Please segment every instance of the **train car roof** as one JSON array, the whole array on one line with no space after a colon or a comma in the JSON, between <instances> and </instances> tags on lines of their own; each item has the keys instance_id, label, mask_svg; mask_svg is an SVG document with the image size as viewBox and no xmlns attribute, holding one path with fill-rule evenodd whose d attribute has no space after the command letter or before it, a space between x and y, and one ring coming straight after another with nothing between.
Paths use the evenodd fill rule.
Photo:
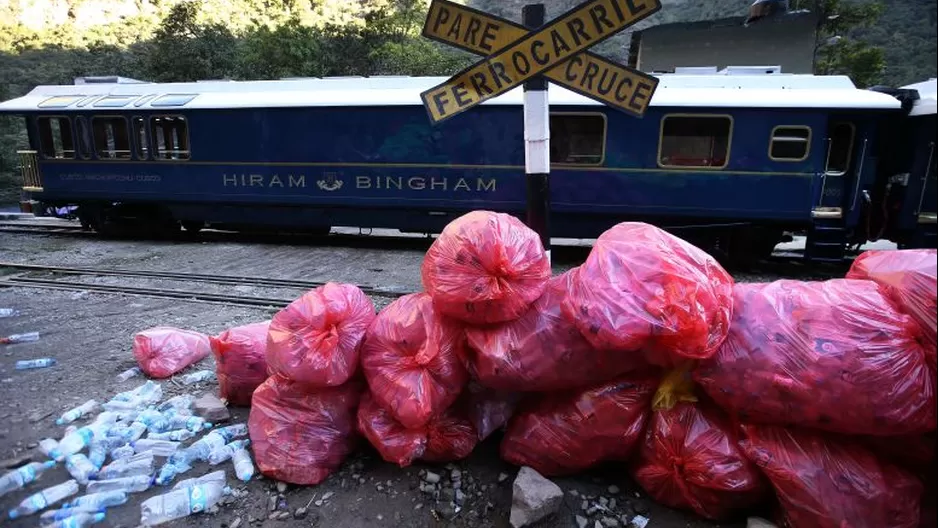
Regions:
<instances>
[{"instance_id":1,"label":"train car roof","mask_svg":"<svg viewBox=\"0 0 938 528\"><path fill-rule=\"evenodd\" d=\"M73 85L39 86L24 96L0 103L1 113L58 112L73 110L129 110L148 109L161 110L302 107L391 106L421 105L420 92L445 81L445 77L390 77L364 77L293 79L262 81L203 81L187 83L146 83L113 77L91 82L77 80ZM895 98L885 94L859 89L845 76L820 76L796 74L731 75L727 74L659 74L660 83L650 106L665 107L727 108L899 109L900 104ZM602 104L554 84L549 91L550 105L600 106ZM494 105L522 105L522 90L517 89L484 103Z\"/></svg>"},{"instance_id":2,"label":"train car roof","mask_svg":"<svg viewBox=\"0 0 938 528\"><path fill-rule=\"evenodd\" d=\"M938 110L938 80L931 78L929 80L904 86L903 89L916 89L920 97L915 102L909 114L910 116L925 115L934 115Z\"/></svg>"}]
</instances>

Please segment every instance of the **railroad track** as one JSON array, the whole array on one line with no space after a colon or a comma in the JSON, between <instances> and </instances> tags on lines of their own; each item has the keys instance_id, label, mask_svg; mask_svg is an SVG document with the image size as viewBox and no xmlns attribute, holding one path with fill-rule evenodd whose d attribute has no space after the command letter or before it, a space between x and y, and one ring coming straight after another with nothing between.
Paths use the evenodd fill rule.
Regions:
<instances>
[{"instance_id":1,"label":"railroad track","mask_svg":"<svg viewBox=\"0 0 938 528\"><path fill-rule=\"evenodd\" d=\"M15 274L0 279L0 287L25 287L45 289L110 293L217 303L246 306L281 307L288 305L295 298L256 297L202 292L190 290L162 289L133 286L96 284L72 280L41 278ZM113 269L66 267L0 262L0 269L11 269L26 273L45 273L64 276L85 276L157 279L232 285L259 286L308 290L325 284L325 282L261 277L217 275ZM372 286L359 286L363 292L370 295L395 298L411 293Z\"/></svg>"}]
</instances>

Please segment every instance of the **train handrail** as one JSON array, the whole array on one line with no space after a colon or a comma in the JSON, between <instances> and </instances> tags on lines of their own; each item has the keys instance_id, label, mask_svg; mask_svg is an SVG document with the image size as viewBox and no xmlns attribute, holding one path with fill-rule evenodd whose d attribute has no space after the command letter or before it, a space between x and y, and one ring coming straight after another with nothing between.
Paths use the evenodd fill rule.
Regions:
<instances>
[{"instance_id":1,"label":"train handrail","mask_svg":"<svg viewBox=\"0 0 938 528\"><path fill-rule=\"evenodd\" d=\"M832 147L832 139L828 137L824 139L827 143L827 150L824 168L824 171L822 175L822 185L820 190L819 199L817 207L823 207L823 202L824 195L826 188L826 182L828 175L829 160L830 158Z\"/></svg>"},{"instance_id":2,"label":"train handrail","mask_svg":"<svg viewBox=\"0 0 938 528\"><path fill-rule=\"evenodd\" d=\"M856 176L856 184L853 197L853 201L850 210L851 212L855 209L859 193L859 189L861 182L863 174L863 169L865 161L865 156L867 149L868 139L864 138L863 144L863 148L861 152L861 156L860 163Z\"/></svg>"},{"instance_id":3,"label":"train handrail","mask_svg":"<svg viewBox=\"0 0 938 528\"><path fill-rule=\"evenodd\" d=\"M935 143L933 140L930 144L930 150L928 160L922 178L922 187L917 207L914 213L914 216L918 216L921 212L922 206L924 202L924 198L927 187L928 179L930 172L932 163L934 159Z\"/></svg>"},{"instance_id":4,"label":"train handrail","mask_svg":"<svg viewBox=\"0 0 938 528\"><path fill-rule=\"evenodd\" d=\"M16 150L18 156L20 165L20 172L23 179L23 190L31 192L43 192L43 187L38 164L38 152L35 150Z\"/></svg>"}]
</instances>

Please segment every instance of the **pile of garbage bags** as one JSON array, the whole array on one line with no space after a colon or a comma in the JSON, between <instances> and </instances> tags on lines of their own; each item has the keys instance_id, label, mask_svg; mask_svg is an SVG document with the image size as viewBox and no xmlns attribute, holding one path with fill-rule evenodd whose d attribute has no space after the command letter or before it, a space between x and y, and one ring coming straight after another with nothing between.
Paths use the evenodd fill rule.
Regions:
<instances>
[{"instance_id":1,"label":"pile of garbage bags","mask_svg":"<svg viewBox=\"0 0 938 528\"><path fill-rule=\"evenodd\" d=\"M552 278L549 260L536 234L510 215L477 210L453 221L432 244L421 267L425 291L401 297L376 314L370 300L355 286L330 284L309 292L272 318L264 342L259 325L211 338L226 398L243 404L253 389L249 429L258 467L266 476L311 485L324 480L362 440L371 444L385 461L404 467L417 461L441 462L467 458L477 444L502 428L500 455L513 464L529 466L547 476L569 475L606 462L615 462L657 501L714 520L730 519L762 507L778 513L779 521L794 527L842 526L915 527L936 514L924 510L923 489L935 490L936 392L936 303L936 250L871 251L859 256L844 279L737 284L712 256L671 234L645 223L621 223L600 236L583 265Z\"/></svg>"}]
</instances>

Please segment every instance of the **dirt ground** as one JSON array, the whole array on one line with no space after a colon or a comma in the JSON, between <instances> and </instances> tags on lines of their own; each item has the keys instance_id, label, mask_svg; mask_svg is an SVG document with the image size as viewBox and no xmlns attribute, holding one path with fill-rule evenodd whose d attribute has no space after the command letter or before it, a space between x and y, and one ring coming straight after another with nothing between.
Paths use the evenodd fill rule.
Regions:
<instances>
[{"instance_id":1,"label":"dirt ground","mask_svg":"<svg viewBox=\"0 0 938 528\"><path fill-rule=\"evenodd\" d=\"M119 383L115 375L136 365L130 350L133 333L154 325L171 325L214 334L232 326L269 319L274 310L119 295L0 287L0 306L20 310L18 317L0 319L0 335L38 330L42 337L38 342L0 347L0 459L13 459L27 455L42 457L35 449L40 438L61 437L63 429L53 423L58 414L92 397L103 401L142 382L142 377ZM371 448L364 448L346 462L341 470L317 487L290 486L280 495L275 482L257 477L247 484L235 480L229 463L224 465L237 496L228 497L215 513L193 516L166 526L363 527L507 527L515 467L498 459L498 434L479 446L469 459L450 466L418 463L404 470L384 462ZM87 266L342 281L407 291L420 289L419 267L425 248L419 244L388 249L366 244L313 246L225 243L108 241L0 233L0 261L71 266ZM601 503L609 510L590 516L590 528L603 518L640 513L651 519L648 528L690 528L718 526L653 503L630 481L622 464L607 464L593 472L554 480L566 492L563 507L557 515L537 526L548 528L577 526L573 518ZM139 525L140 501L166 491L164 487L133 495L128 504L108 510L103 526L130 527ZM449 505L453 487L441 487L431 494L421 491L425 469L442 475L444 483L455 468L459 470L465 500L458 513ZM65 481L69 475L61 465L27 488L0 498L0 511L5 512L35 490ZM12 368L15 360L54 357L58 364L46 369L17 371ZM4 527L36 526L36 516L12 522L4 521ZM184 388L165 380L164 397L182 393ZM185 388L195 393L216 390L215 382ZM184 476L199 476L214 469L202 463ZM245 422L249 409L233 409L233 422ZM237 294L268 295L273 293L245 287ZM299 292L277 289L277 296L291 296ZM211 357L195 368L214 368ZM190 284L184 287L210 290L211 286ZM576 264L562 261L555 272ZM154 286L159 282L141 281L130 284ZM390 300L374 297L379 308ZM309 506L305 516L295 510ZM743 522L721 526L744 526ZM175 289L179 284L162 284Z\"/></svg>"}]
</instances>

